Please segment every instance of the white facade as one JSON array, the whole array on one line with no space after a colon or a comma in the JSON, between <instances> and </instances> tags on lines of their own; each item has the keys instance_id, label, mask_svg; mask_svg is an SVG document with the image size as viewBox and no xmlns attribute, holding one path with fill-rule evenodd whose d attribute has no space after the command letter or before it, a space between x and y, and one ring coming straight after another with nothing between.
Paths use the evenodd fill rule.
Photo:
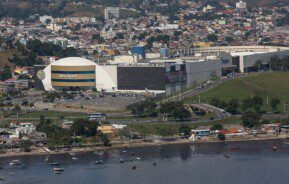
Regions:
<instances>
[{"instance_id":1,"label":"white facade","mask_svg":"<svg viewBox=\"0 0 289 184\"><path fill-rule=\"evenodd\" d=\"M117 85L110 75L104 68L89 60L83 58L75 57L67 57L69 58L64 58L53 62L49 65L43 70L44 74L44 76L42 80L42 82L46 91L50 91L55 90L52 85L51 78L51 66L63 66L61 67L70 66L79 66L81 70L81 66L91 66L95 67L95 86L97 90L105 90L114 89Z\"/></svg>"}]
</instances>

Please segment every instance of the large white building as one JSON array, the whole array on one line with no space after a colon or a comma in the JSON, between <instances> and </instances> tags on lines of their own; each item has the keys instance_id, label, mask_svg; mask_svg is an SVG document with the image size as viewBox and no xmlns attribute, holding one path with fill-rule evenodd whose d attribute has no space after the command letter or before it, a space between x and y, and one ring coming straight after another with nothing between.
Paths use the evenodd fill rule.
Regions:
<instances>
[{"instance_id":1,"label":"large white building","mask_svg":"<svg viewBox=\"0 0 289 184\"><path fill-rule=\"evenodd\" d=\"M61 89L73 90L92 89L103 90L101 89L110 90L116 88L116 84L112 79L110 74L103 68L95 63L89 60L83 58L73 57L70 57L62 59L53 62L49 65L42 71L40 70L37 74L39 79L41 79L45 90L47 91L56 90L63 90Z\"/></svg>"}]
</instances>

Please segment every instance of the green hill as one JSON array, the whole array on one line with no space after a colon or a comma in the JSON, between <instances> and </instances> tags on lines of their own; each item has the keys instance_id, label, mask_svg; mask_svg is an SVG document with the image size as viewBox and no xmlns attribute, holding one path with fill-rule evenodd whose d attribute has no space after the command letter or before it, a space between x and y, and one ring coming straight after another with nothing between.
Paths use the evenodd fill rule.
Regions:
<instances>
[{"instance_id":1,"label":"green hill","mask_svg":"<svg viewBox=\"0 0 289 184\"><path fill-rule=\"evenodd\" d=\"M286 110L289 110L289 72L271 72L273 73L268 73L251 76L244 77L224 82L216 87L200 95L201 101L207 103L213 98L218 98L223 100L227 102L231 99L234 98L241 100L250 97L255 96L259 96L264 99L264 103L263 110L271 110L270 105L270 100L273 98L279 98L281 102L286 104ZM186 101L198 101L198 97L194 97L189 99L186 99ZM267 105L267 95L268 97L269 105ZM281 104L279 108L281 111Z\"/></svg>"}]
</instances>

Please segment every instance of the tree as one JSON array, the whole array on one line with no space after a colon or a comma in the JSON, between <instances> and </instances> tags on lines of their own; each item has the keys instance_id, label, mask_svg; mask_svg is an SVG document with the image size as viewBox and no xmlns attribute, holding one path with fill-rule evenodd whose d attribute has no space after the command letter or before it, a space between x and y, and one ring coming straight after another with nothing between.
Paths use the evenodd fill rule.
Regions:
<instances>
[{"instance_id":1,"label":"tree","mask_svg":"<svg viewBox=\"0 0 289 184\"><path fill-rule=\"evenodd\" d=\"M242 101L242 107L241 105L243 112L245 112L254 105L252 105L253 103L251 98L247 98L243 100Z\"/></svg>"},{"instance_id":2,"label":"tree","mask_svg":"<svg viewBox=\"0 0 289 184\"><path fill-rule=\"evenodd\" d=\"M183 135L186 136L190 135L191 131L191 128L185 125L184 125L180 127L179 131L179 135Z\"/></svg>"},{"instance_id":3,"label":"tree","mask_svg":"<svg viewBox=\"0 0 289 184\"><path fill-rule=\"evenodd\" d=\"M127 109L132 111L130 112L135 115L141 116L145 115L149 115L155 112L152 112L156 109L157 105L154 101L150 100L144 100L146 101L142 101L128 106Z\"/></svg>"},{"instance_id":4,"label":"tree","mask_svg":"<svg viewBox=\"0 0 289 184\"><path fill-rule=\"evenodd\" d=\"M222 108L226 108L227 106L226 102L217 98L213 98L210 100L210 104L216 107Z\"/></svg>"},{"instance_id":5,"label":"tree","mask_svg":"<svg viewBox=\"0 0 289 184\"><path fill-rule=\"evenodd\" d=\"M21 149L22 150L26 152L30 152L32 150L30 148L33 144L33 142L29 140L22 140L19 142L19 146Z\"/></svg>"},{"instance_id":6,"label":"tree","mask_svg":"<svg viewBox=\"0 0 289 184\"><path fill-rule=\"evenodd\" d=\"M161 103L160 106L160 113L163 114L172 114L173 110L177 107L182 107L183 105L183 103L181 102L168 102L164 103Z\"/></svg>"},{"instance_id":7,"label":"tree","mask_svg":"<svg viewBox=\"0 0 289 184\"><path fill-rule=\"evenodd\" d=\"M99 135L101 140L102 141L104 146L111 146L109 138L106 134L101 134Z\"/></svg>"},{"instance_id":8,"label":"tree","mask_svg":"<svg viewBox=\"0 0 289 184\"><path fill-rule=\"evenodd\" d=\"M227 111L234 115L236 115L238 112L239 104L239 100L234 98L232 99L228 102L227 109Z\"/></svg>"},{"instance_id":9,"label":"tree","mask_svg":"<svg viewBox=\"0 0 289 184\"><path fill-rule=\"evenodd\" d=\"M252 100L252 105L256 112L260 112L261 107L263 104L263 98L258 96L254 96Z\"/></svg>"},{"instance_id":10,"label":"tree","mask_svg":"<svg viewBox=\"0 0 289 184\"><path fill-rule=\"evenodd\" d=\"M21 111L21 107L17 104L16 104L13 109L15 111L18 113Z\"/></svg>"},{"instance_id":11,"label":"tree","mask_svg":"<svg viewBox=\"0 0 289 184\"><path fill-rule=\"evenodd\" d=\"M226 138L224 134L219 133L218 135L218 139L224 141Z\"/></svg>"},{"instance_id":12,"label":"tree","mask_svg":"<svg viewBox=\"0 0 289 184\"><path fill-rule=\"evenodd\" d=\"M191 113L187 108L183 107L176 107L173 112L173 114L174 118L178 119L182 121L185 120L189 120L191 117Z\"/></svg>"},{"instance_id":13,"label":"tree","mask_svg":"<svg viewBox=\"0 0 289 184\"><path fill-rule=\"evenodd\" d=\"M230 43L234 41L234 39L232 37L228 36L225 38L226 42Z\"/></svg>"},{"instance_id":14,"label":"tree","mask_svg":"<svg viewBox=\"0 0 289 184\"><path fill-rule=\"evenodd\" d=\"M277 106L280 104L280 100L278 98L275 98L271 99L270 103L271 107L274 112L277 110Z\"/></svg>"},{"instance_id":15,"label":"tree","mask_svg":"<svg viewBox=\"0 0 289 184\"><path fill-rule=\"evenodd\" d=\"M218 123L214 124L210 129L212 131L218 130L222 130L223 129L223 125Z\"/></svg>"},{"instance_id":16,"label":"tree","mask_svg":"<svg viewBox=\"0 0 289 184\"><path fill-rule=\"evenodd\" d=\"M72 135L81 136L91 137L96 135L97 133L97 128L99 124L99 123L94 121L90 121L86 119L80 118L81 119L76 119L73 123L70 129L70 131Z\"/></svg>"},{"instance_id":17,"label":"tree","mask_svg":"<svg viewBox=\"0 0 289 184\"><path fill-rule=\"evenodd\" d=\"M210 42L214 42L218 41L218 38L215 34L211 34L207 36L207 40Z\"/></svg>"},{"instance_id":18,"label":"tree","mask_svg":"<svg viewBox=\"0 0 289 184\"><path fill-rule=\"evenodd\" d=\"M27 105L28 107L29 103L26 99L24 99L21 104L21 105L26 107Z\"/></svg>"},{"instance_id":19,"label":"tree","mask_svg":"<svg viewBox=\"0 0 289 184\"><path fill-rule=\"evenodd\" d=\"M243 122L243 126L246 127L251 128L256 126L259 125L261 117L260 116L257 112L249 111L250 112L246 112L242 114L241 118Z\"/></svg>"},{"instance_id":20,"label":"tree","mask_svg":"<svg viewBox=\"0 0 289 184\"><path fill-rule=\"evenodd\" d=\"M1 81L4 81L12 77L12 75L10 67L7 65L5 65L3 71L2 75L1 76Z\"/></svg>"}]
</instances>

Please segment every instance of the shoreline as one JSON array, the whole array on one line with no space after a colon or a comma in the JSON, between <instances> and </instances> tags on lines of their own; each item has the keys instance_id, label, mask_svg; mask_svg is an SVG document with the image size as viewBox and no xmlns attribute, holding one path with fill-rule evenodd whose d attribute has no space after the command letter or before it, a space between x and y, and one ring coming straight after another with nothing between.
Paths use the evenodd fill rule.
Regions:
<instances>
[{"instance_id":1,"label":"shoreline","mask_svg":"<svg viewBox=\"0 0 289 184\"><path fill-rule=\"evenodd\" d=\"M1 154L0 155L3 158L15 157L28 156L39 156L43 155L43 156L63 154L74 153L82 153L98 151L103 151L117 149L128 149L135 148L150 147L161 146L170 145L191 144L198 144L215 143L236 142L258 141L280 140L284 139L285 140L289 137L285 135L281 135L277 137L276 136L268 137L259 137L247 139L229 139L224 141L216 140L197 141L193 141L189 139L182 139L171 141L161 141L143 142L145 141L137 142L129 142L113 143L112 146L108 147L102 146L97 147L73 148L69 150L54 151L48 152L44 150L44 147L39 148L31 151L32 152L12 152L12 151L7 153Z\"/></svg>"}]
</instances>

